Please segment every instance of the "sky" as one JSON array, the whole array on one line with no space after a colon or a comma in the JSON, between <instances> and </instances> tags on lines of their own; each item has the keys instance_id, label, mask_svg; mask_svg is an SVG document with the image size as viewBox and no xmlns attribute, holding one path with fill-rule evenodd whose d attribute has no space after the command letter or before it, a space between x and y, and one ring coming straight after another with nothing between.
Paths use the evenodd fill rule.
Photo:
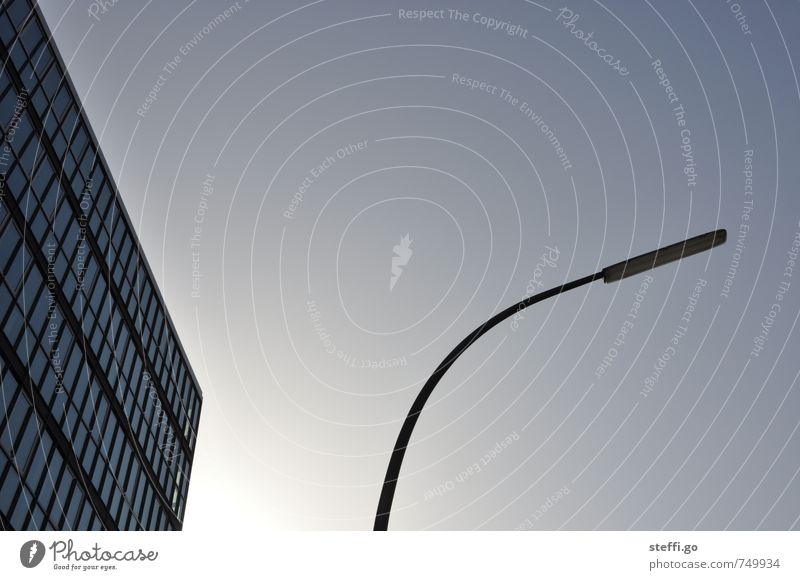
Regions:
<instances>
[{"instance_id":1,"label":"sky","mask_svg":"<svg viewBox=\"0 0 800 580\"><path fill-rule=\"evenodd\" d=\"M42 0L42 7L104 152L205 396L184 529L370 529L389 456L410 404L429 375L460 340L494 313L536 292L594 273L612 263L710 230L727 228L729 241L709 252L610 285L599 281L528 309L489 332L454 365L429 399L407 448L390 523L392 529L586 530L667 529L800 529L800 405L797 319L800 314L800 198L797 194L800 97L798 80L800 4L783 2L529 2L270 1L69 2Z\"/></svg>"}]
</instances>

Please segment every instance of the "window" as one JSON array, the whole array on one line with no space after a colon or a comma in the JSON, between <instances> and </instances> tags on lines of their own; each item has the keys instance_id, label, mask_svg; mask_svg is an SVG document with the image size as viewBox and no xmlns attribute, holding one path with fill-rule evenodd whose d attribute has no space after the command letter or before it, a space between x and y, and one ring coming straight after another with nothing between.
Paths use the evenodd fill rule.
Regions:
<instances>
[{"instance_id":1,"label":"window","mask_svg":"<svg viewBox=\"0 0 800 580\"><path fill-rule=\"evenodd\" d=\"M0 16L0 41L7 45L11 44L16 34L11 23L5 13L1 13Z\"/></svg>"},{"instance_id":2,"label":"window","mask_svg":"<svg viewBox=\"0 0 800 580\"><path fill-rule=\"evenodd\" d=\"M67 88L64 83L52 103L52 111L58 118L62 118L64 112L70 101L70 96Z\"/></svg>"},{"instance_id":3,"label":"window","mask_svg":"<svg viewBox=\"0 0 800 580\"><path fill-rule=\"evenodd\" d=\"M18 497L15 510L10 518L10 522L13 528L22 530L25 519L29 512L29 507L30 497L25 493L23 487L23 493Z\"/></svg>"},{"instance_id":4,"label":"window","mask_svg":"<svg viewBox=\"0 0 800 580\"><path fill-rule=\"evenodd\" d=\"M24 22L27 18L31 11L30 6L24 0L18 0L12 3L8 7L8 15L18 30L22 28Z\"/></svg>"},{"instance_id":5,"label":"window","mask_svg":"<svg viewBox=\"0 0 800 580\"><path fill-rule=\"evenodd\" d=\"M45 42L40 45L38 49L31 53L33 55L31 59L34 63L37 75L41 78L43 77L51 63L54 61L52 52Z\"/></svg>"},{"instance_id":6,"label":"window","mask_svg":"<svg viewBox=\"0 0 800 580\"><path fill-rule=\"evenodd\" d=\"M78 529L78 523L77 519L81 505L83 502L83 494L76 486L75 492L67 508L66 521L70 529Z\"/></svg>"},{"instance_id":7,"label":"window","mask_svg":"<svg viewBox=\"0 0 800 580\"><path fill-rule=\"evenodd\" d=\"M89 501L85 502L77 529L80 530L89 530L89 525L90 519L94 512L94 511Z\"/></svg>"},{"instance_id":8,"label":"window","mask_svg":"<svg viewBox=\"0 0 800 580\"><path fill-rule=\"evenodd\" d=\"M36 47L43 39L43 34L35 18L31 18L23 31L20 35L20 38L24 47L29 54L33 54Z\"/></svg>"},{"instance_id":9,"label":"window","mask_svg":"<svg viewBox=\"0 0 800 580\"><path fill-rule=\"evenodd\" d=\"M15 469L11 468L7 472L4 478L0 482L0 511L7 514L11 507L13 500L19 489L20 485L19 477Z\"/></svg>"},{"instance_id":10,"label":"window","mask_svg":"<svg viewBox=\"0 0 800 580\"><path fill-rule=\"evenodd\" d=\"M34 444L38 441L37 432L39 427L35 418L32 413L30 419L27 423L24 433L15 441L16 447L15 455L18 467L22 469L26 466L34 448Z\"/></svg>"},{"instance_id":11,"label":"window","mask_svg":"<svg viewBox=\"0 0 800 580\"><path fill-rule=\"evenodd\" d=\"M17 440L20 436L20 431L28 414L30 409L30 405L25 397L18 393L13 409L9 412L7 426L6 425L7 432L3 433L4 438L7 442L6 448L10 453L15 446L19 445Z\"/></svg>"},{"instance_id":12,"label":"window","mask_svg":"<svg viewBox=\"0 0 800 580\"><path fill-rule=\"evenodd\" d=\"M45 475L46 460L46 456L49 452L52 446L50 438L46 433L43 432L38 446L34 449L31 463L27 470L26 481L27 485L32 489L37 489L41 479Z\"/></svg>"},{"instance_id":13,"label":"window","mask_svg":"<svg viewBox=\"0 0 800 580\"><path fill-rule=\"evenodd\" d=\"M53 147L59 159L63 158L66 151L67 146L67 142L62 133L59 130L52 141Z\"/></svg>"},{"instance_id":14,"label":"window","mask_svg":"<svg viewBox=\"0 0 800 580\"><path fill-rule=\"evenodd\" d=\"M45 476L41 483L41 488L39 494L39 499L43 506L49 506L55 490L55 483L58 479L63 462L60 454L51 447L50 460L46 467Z\"/></svg>"},{"instance_id":15,"label":"window","mask_svg":"<svg viewBox=\"0 0 800 580\"><path fill-rule=\"evenodd\" d=\"M49 99L52 99L61 84L63 78L59 67L55 64L52 65L47 72L42 82L42 86Z\"/></svg>"},{"instance_id":16,"label":"window","mask_svg":"<svg viewBox=\"0 0 800 580\"><path fill-rule=\"evenodd\" d=\"M14 88L6 92L0 100L0 125L5 133L8 124L12 118L18 95ZM3 78L8 77L4 73Z\"/></svg>"}]
</instances>

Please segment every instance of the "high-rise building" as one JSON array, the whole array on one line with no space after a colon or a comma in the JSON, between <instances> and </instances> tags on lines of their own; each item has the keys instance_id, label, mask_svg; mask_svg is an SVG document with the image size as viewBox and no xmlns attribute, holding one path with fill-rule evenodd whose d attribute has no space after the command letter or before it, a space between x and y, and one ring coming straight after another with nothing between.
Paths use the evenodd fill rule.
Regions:
<instances>
[{"instance_id":1,"label":"high-rise building","mask_svg":"<svg viewBox=\"0 0 800 580\"><path fill-rule=\"evenodd\" d=\"M203 397L100 149L41 12L28 0L1 0L0 19L0 275L0 528L16 530L181 530Z\"/></svg>"}]
</instances>

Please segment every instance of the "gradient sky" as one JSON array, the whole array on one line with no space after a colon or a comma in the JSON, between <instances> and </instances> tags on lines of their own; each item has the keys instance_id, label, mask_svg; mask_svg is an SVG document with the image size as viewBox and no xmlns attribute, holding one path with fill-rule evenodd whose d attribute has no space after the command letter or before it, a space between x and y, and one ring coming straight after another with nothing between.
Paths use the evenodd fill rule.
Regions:
<instances>
[{"instance_id":1,"label":"gradient sky","mask_svg":"<svg viewBox=\"0 0 800 580\"><path fill-rule=\"evenodd\" d=\"M41 3L129 210L205 396L184 529L215 530L216 526L287 529L369 529L394 439L416 393L447 351L491 314L529 294L586 275L621 259L713 229L728 228L728 243L710 252L610 286L600 282L538 305L495 329L459 360L433 394L415 430L398 486L390 528L401 529L796 529L800 527L800 405L797 319L800 311L800 199L797 194L800 94L798 83L800 5L794 2L502 2L399 3L391 1L241 2L122 0L113 4L46 0Z\"/></svg>"}]
</instances>

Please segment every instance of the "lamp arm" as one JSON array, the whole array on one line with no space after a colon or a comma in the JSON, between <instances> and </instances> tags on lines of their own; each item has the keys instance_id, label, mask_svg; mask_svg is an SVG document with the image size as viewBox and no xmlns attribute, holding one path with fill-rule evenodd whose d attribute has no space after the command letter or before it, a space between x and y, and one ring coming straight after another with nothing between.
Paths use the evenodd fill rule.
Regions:
<instances>
[{"instance_id":1,"label":"lamp arm","mask_svg":"<svg viewBox=\"0 0 800 580\"><path fill-rule=\"evenodd\" d=\"M375 518L374 531L387 531L396 486L405 452L417 421L428 399L443 376L462 354L483 335L499 323L520 311L538 302L592 282L603 277L603 271L528 297L498 313L474 330L457 345L438 366L419 392L406 417L396 441L387 470L382 489Z\"/></svg>"}]
</instances>

